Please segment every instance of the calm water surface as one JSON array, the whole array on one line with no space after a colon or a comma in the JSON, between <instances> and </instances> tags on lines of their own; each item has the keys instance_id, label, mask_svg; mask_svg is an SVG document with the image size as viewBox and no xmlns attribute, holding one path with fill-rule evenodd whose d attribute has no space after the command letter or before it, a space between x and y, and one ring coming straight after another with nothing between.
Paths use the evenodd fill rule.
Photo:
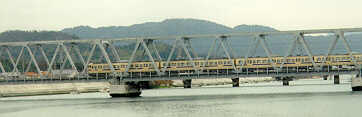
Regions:
<instances>
[{"instance_id":1,"label":"calm water surface","mask_svg":"<svg viewBox=\"0 0 362 117\"><path fill-rule=\"evenodd\" d=\"M0 98L0 117L190 117L217 117L221 116L234 117L239 117L243 116L252 117L349 117L358 117L362 116L362 92L351 92L350 85L347 80L344 84L338 85L333 85L331 80L326 81L316 80L301 80L290 83L294 86L282 87L280 82L275 82L259 84L247 84L237 88L233 88L229 85L208 87L197 87L190 89L176 88L168 89L144 90L142 96L137 98L111 98L105 93L72 94L44 96Z\"/></svg>"}]
</instances>

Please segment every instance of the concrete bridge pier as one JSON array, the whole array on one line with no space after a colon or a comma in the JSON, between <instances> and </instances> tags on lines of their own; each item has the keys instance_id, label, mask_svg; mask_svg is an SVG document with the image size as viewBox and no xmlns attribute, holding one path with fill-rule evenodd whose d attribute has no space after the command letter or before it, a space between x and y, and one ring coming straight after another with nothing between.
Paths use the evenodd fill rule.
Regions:
<instances>
[{"instance_id":1,"label":"concrete bridge pier","mask_svg":"<svg viewBox=\"0 0 362 117\"><path fill-rule=\"evenodd\" d=\"M136 97L140 96L141 92L141 88L139 83L137 82L120 82L120 79L118 78L114 81L112 81L109 90L109 95L112 97Z\"/></svg>"},{"instance_id":2,"label":"concrete bridge pier","mask_svg":"<svg viewBox=\"0 0 362 117\"><path fill-rule=\"evenodd\" d=\"M328 75L323 75L323 80L328 80Z\"/></svg>"},{"instance_id":3,"label":"concrete bridge pier","mask_svg":"<svg viewBox=\"0 0 362 117\"><path fill-rule=\"evenodd\" d=\"M239 87L239 78L232 78L232 86L235 87Z\"/></svg>"},{"instance_id":4,"label":"concrete bridge pier","mask_svg":"<svg viewBox=\"0 0 362 117\"><path fill-rule=\"evenodd\" d=\"M283 86L289 86L289 81L292 81L292 78L290 77L284 77L283 79L282 77Z\"/></svg>"},{"instance_id":5,"label":"concrete bridge pier","mask_svg":"<svg viewBox=\"0 0 362 117\"><path fill-rule=\"evenodd\" d=\"M351 88L352 86L352 91L362 91L362 78L359 74L355 77L352 77Z\"/></svg>"},{"instance_id":6,"label":"concrete bridge pier","mask_svg":"<svg viewBox=\"0 0 362 117\"><path fill-rule=\"evenodd\" d=\"M340 80L339 75L334 75L334 84L340 84Z\"/></svg>"},{"instance_id":7,"label":"concrete bridge pier","mask_svg":"<svg viewBox=\"0 0 362 117\"><path fill-rule=\"evenodd\" d=\"M187 80L183 80L184 89L185 88L191 88L192 83L191 85L192 81L192 79L185 79Z\"/></svg>"}]
</instances>

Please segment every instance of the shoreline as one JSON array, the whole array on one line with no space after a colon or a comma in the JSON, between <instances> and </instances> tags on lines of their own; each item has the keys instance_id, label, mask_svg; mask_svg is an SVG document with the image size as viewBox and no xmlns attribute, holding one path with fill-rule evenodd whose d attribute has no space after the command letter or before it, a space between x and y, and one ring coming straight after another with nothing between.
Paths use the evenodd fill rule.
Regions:
<instances>
[{"instance_id":1,"label":"shoreline","mask_svg":"<svg viewBox=\"0 0 362 117\"><path fill-rule=\"evenodd\" d=\"M38 84L4 84L0 85L0 97L9 97L28 96L45 95L68 94L90 93L93 92L101 92L105 93L109 91L110 82L106 82L67 82L65 83L60 83ZM216 79L192 79L192 87L217 86L220 85L227 85L232 84L232 80L229 78L220 78ZM239 82L241 86L256 84L260 84L273 82L277 82L275 78L269 77L249 77L245 78L240 78ZM162 88L174 88L183 87L182 80L173 80L171 84L161 84L153 89ZM315 77L313 78L307 78L310 79L321 79Z\"/></svg>"}]
</instances>

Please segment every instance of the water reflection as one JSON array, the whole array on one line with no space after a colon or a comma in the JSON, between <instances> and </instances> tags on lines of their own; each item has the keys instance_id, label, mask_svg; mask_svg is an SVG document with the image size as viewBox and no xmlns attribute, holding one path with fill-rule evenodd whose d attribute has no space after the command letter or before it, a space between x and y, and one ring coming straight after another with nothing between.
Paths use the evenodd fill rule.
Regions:
<instances>
[{"instance_id":1,"label":"water reflection","mask_svg":"<svg viewBox=\"0 0 362 117\"><path fill-rule=\"evenodd\" d=\"M301 85L300 83L294 86L286 87L271 84L264 86L258 86L254 87L250 86L235 88L229 86L208 88L199 87L188 89L182 89L178 88L170 89L146 90L143 92L142 97L134 98L110 98L107 94L101 93L95 93L75 95L70 94L53 96L38 96L10 98L2 98L0 102L0 117L25 117L46 117L50 115L57 117L71 116L90 117L96 117L103 116L112 117L121 116L151 117L155 116L160 117L166 116L168 117L173 116L177 117L181 116L208 117L217 117L221 116L236 117L244 116L257 117L265 116L272 117L284 117L289 116L302 117L309 116L313 117L328 116L334 117L347 116L357 116L362 114L360 110L362 106L362 92L350 92L350 84L334 85L330 84L318 85Z\"/></svg>"}]
</instances>

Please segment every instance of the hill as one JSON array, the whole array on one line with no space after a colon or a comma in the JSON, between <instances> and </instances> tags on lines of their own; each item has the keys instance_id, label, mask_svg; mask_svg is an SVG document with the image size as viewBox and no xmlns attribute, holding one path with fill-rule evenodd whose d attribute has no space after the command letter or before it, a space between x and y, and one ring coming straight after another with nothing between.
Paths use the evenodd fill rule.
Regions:
<instances>
[{"instance_id":1,"label":"hill","mask_svg":"<svg viewBox=\"0 0 362 117\"><path fill-rule=\"evenodd\" d=\"M200 34L219 34L235 32L247 32L274 31L278 31L270 27L257 25L240 25L233 28L228 27L217 23L204 20L192 19L168 19L161 22L150 22L128 26L114 26L94 28L89 26L81 26L70 28L63 29L62 32L70 34L79 36L81 38L110 38L133 37L140 37L161 36L187 35Z\"/></svg>"},{"instance_id":2,"label":"hill","mask_svg":"<svg viewBox=\"0 0 362 117\"><path fill-rule=\"evenodd\" d=\"M33 41L50 40L64 40L79 39L79 37L61 32L57 31L25 31L16 30L12 31L8 31L0 33L0 42L9 42L28 41Z\"/></svg>"}]
</instances>

